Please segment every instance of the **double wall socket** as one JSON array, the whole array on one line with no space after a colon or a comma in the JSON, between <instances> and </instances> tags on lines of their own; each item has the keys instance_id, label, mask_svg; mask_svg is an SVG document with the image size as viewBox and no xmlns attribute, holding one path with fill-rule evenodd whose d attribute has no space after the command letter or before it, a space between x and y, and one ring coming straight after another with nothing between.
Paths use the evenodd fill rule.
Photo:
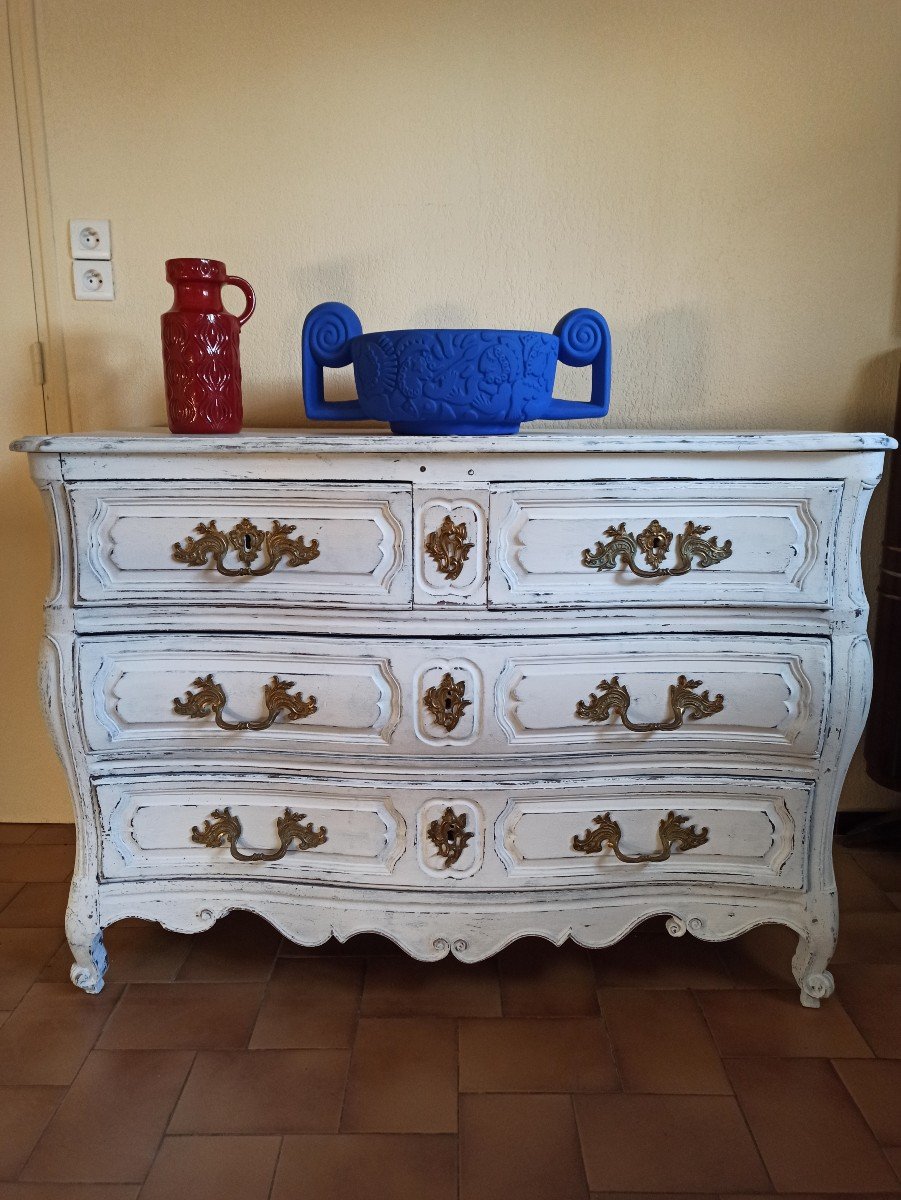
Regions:
<instances>
[{"instance_id":1,"label":"double wall socket","mask_svg":"<svg viewBox=\"0 0 901 1200\"><path fill-rule=\"evenodd\" d=\"M73 283L75 299L80 300L111 301L115 298L114 280L111 256L111 238L110 221L103 219L76 219L69 222L70 249L73 260Z\"/></svg>"}]
</instances>

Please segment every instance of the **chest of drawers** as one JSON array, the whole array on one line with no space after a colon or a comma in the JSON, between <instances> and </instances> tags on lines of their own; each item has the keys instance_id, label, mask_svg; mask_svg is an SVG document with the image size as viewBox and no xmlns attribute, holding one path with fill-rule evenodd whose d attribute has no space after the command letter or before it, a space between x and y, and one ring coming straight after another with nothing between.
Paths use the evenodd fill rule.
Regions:
<instances>
[{"instance_id":1,"label":"chest of drawers","mask_svg":"<svg viewBox=\"0 0 901 1200\"><path fill-rule=\"evenodd\" d=\"M48 721L71 785L77 824L77 858L67 919L74 983L90 992L103 987L105 926L133 915L185 932L206 928L232 908L252 909L301 944L376 930L419 958L481 959L526 933L604 947L650 916L665 915L670 933L725 940L765 921L787 924L800 938L793 966L804 1004L814 1006L833 989L827 967L838 925L830 838L841 785L866 715L872 673L859 557L862 520L890 438L847 434L526 434L516 438L408 438L323 431L195 439L148 433L23 439L52 524L55 562L40 675Z\"/></svg>"}]
</instances>

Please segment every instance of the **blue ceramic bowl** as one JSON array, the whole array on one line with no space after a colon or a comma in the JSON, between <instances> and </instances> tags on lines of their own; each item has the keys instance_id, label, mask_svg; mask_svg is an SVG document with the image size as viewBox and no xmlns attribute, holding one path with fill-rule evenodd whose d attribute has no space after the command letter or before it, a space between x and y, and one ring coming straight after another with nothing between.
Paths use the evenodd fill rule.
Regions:
<instances>
[{"instance_id":1,"label":"blue ceramic bowl","mask_svg":"<svg viewBox=\"0 0 901 1200\"><path fill-rule=\"evenodd\" d=\"M346 305L328 302L311 309L304 323L302 337L304 403L308 418L326 421L364 419L389 422L393 432L401 434L508 434L517 432L522 421L605 416L609 407L611 348L609 329L603 315L591 309L577 309L563 317L552 334L521 331L468 329L403 330L364 334L358 316ZM592 366L592 392L589 404L552 398L557 360L573 366ZM358 399L344 402L325 401L323 389L323 367L342 367L353 362Z\"/></svg>"}]
</instances>

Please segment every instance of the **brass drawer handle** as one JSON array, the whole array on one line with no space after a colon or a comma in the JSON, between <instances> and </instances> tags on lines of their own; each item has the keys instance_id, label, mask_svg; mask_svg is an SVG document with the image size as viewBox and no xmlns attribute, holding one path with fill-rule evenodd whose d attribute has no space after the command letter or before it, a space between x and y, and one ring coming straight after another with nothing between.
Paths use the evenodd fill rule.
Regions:
<instances>
[{"instance_id":1,"label":"brass drawer handle","mask_svg":"<svg viewBox=\"0 0 901 1200\"><path fill-rule=\"evenodd\" d=\"M639 534L635 535L626 531L624 522L607 528L604 535L610 539L607 543L597 542L593 552L588 547L582 551L582 566L600 571L613 569L618 561L626 565L634 574L643 578L675 577L685 575L695 563L702 569L728 558L732 555L732 541L727 539L720 547L716 536L704 538L710 527L687 522L684 531L675 537L676 564L665 568L660 566L668 551L674 535L655 519ZM649 570L636 565L635 559L640 552L649 566Z\"/></svg>"},{"instance_id":2,"label":"brass drawer handle","mask_svg":"<svg viewBox=\"0 0 901 1200\"><path fill-rule=\"evenodd\" d=\"M179 541L173 545L173 559L191 566L205 566L211 557L218 573L230 577L268 575L283 558L288 567L304 566L319 556L319 541L313 538L307 546L302 535L293 539L289 536L297 526L273 521L271 530L263 531L245 517L228 532L219 531L214 520L196 525L195 532L200 534L200 538L187 537L183 546ZM243 566L229 569L223 562L229 550L234 550ZM252 567L261 550L265 549L266 559L260 567Z\"/></svg>"},{"instance_id":3,"label":"brass drawer handle","mask_svg":"<svg viewBox=\"0 0 901 1200\"><path fill-rule=\"evenodd\" d=\"M435 723L449 732L456 728L464 713L466 707L471 705L472 701L464 699L465 689L465 680L455 681L450 673L445 673L439 685L429 687L423 697L423 703L431 714Z\"/></svg>"},{"instance_id":4,"label":"brass drawer handle","mask_svg":"<svg viewBox=\"0 0 901 1200\"><path fill-rule=\"evenodd\" d=\"M669 720L646 723L635 723L629 719L628 714L631 698L626 687L620 684L617 676L613 675L610 680L600 680L598 693L591 693L587 701L579 700L574 714L577 718L595 722L603 722L613 713L618 714L625 728L637 732L672 731L681 727L687 710L689 720L698 721L722 711L724 706L724 697L720 693L711 699L708 689L699 694L694 690L700 687L702 681L688 679L682 674L669 690L669 700L673 715Z\"/></svg>"},{"instance_id":5,"label":"brass drawer handle","mask_svg":"<svg viewBox=\"0 0 901 1200\"><path fill-rule=\"evenodd\" d=\"M430 822L427 831L428 838L436 847L438 855L444 859L444 868L446 869L456 864L474 833L466 829L467 821L467 813L457 814L448 806L440 818Z\"/></svg>"},{"instance_id":6,"label":"brass drawer handle","mask_svg":"<svg viewBox=\"0 0 901 1200\"><path fill-rule=\"evenodd\" d=\"M283 815L277 818L276 823L280 844L276 851L244 853L236 846L242 832L240 820L226 807L213 811L202 827L193 826L191 832L191 841L212 848L220 848L225 840L228 844L232 858L242 862L273 862L283 858L293 841L297 842L299 850L308 850L327 842L327 829L323 826L314 831L312 823L300 824L306 815L286 808Z\"/></svg>"},{"instance_id":7,"label":"brass drawer handle","mask_svg":"<svg viewBox=\"0 0 901 1200\"><path fill-rule=\"evenodd\" d=\"M699 831L693 826L686 826L690 818L670 811L660 822L658 829L659 849L646 854L627 855L620 850L622 831L620 825L612 819L609 812L594 818L593 823L597 828L587 829L583 838L574 835L572 845L574 850L588 854L600 853L608 842L618 860L627 863L656 863L669 859L675 845L684 852L709 842L708 828L704 827Z\"/></svg>"},{"instance_id":8,"label":"brass drawer handle","mask_svg":"<svg viewBox=\"0 0 901 1200\"><path fill-rule=\"evenodd\" d=\"M256 721L228 722L221 714L227 703L224 689L210 675L199 677L192 682L199 690L193 693L187 689L184 702L177 697L173 699L174 713L194 719L214 715L217 726L228 731L265 730L273 724L280 712L285 712L287 720L291 721L306 717L317 711L317 702L315 696L304 699L302 695L290 695L290 690L295 686L294 682L273 677L272 682L264 686L264 701L269 715Z\"/></svg>"},{"instance_id":9,"label":"brass drawer handle","mask_svg":"<svg viewBox=\"0 0 901 1200\"><path fill-rule=\"evenodd\" d=\"M456 580L459 576L466 560L475 543L466 542L467 528L464 522L456 524L448 514L439 528L428 535L424 544L426 552L436 563L439 571L449 580Z\"/></svg>"}]
</instances>

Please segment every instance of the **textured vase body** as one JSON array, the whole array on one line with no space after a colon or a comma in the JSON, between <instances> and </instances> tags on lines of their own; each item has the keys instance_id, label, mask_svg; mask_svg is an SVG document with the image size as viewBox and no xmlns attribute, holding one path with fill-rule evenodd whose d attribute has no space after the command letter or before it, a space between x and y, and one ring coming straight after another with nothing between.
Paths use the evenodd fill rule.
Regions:
<instances>
[{"instance_id":1,"label":"textured vase body","mask_svg":"<svg viewBox=\"0 0 901 1200\"><path fill-rule=\"evenodd\" d=\"M240 326L251 316L255 306L254 292L245 280L227 274L224 263L213 259L174 259L166 261L166 278L176 291L172 308L161 316L161 325L168 421L170 432L184 434L239 433L243 421L239 343ZM224 284L233 284L244 292L248 302L240 317L227 312L222 305L221 291Z\"/></svg>"},{"instance_id":2,"label":"textured vase body","mask_svg":"<svg viewBox=\"0 0 901 1200\"><path fill-rule=\"evenodd\" d=\"M417 432L428 424L427 432L448 426L454 432L504 432L523 421L540 417L550 403L557 362L558 338L543 333L490 330L422 331L364 334L352 340L351 349L355 381L362 408L368 417L389 421L394 432Z\"/></svg>"},{"instance_id":3,"label":"textured vase body","mask_svg":"<svg viewBox=\"0 0 901 1200\"><path fill-rule=\"evenodd\" d=\"M387 421L396 434L514 434L524 420L603 417L609 409L611 342L606 320L593 309L578 309L566 315L551 334L529 331L482 329L424 329L363 333L358 316L344 304L324 303L311 310L305 321L302 338L304 401L308 418L327 420L368 419ZM553 398L553 387L558 360L569 365L592 367L592 395L588 404ZM344 366L352 362L358 398L348 402L326 401L323 389L323 368Z\"/></svg>"}]
</instances>

